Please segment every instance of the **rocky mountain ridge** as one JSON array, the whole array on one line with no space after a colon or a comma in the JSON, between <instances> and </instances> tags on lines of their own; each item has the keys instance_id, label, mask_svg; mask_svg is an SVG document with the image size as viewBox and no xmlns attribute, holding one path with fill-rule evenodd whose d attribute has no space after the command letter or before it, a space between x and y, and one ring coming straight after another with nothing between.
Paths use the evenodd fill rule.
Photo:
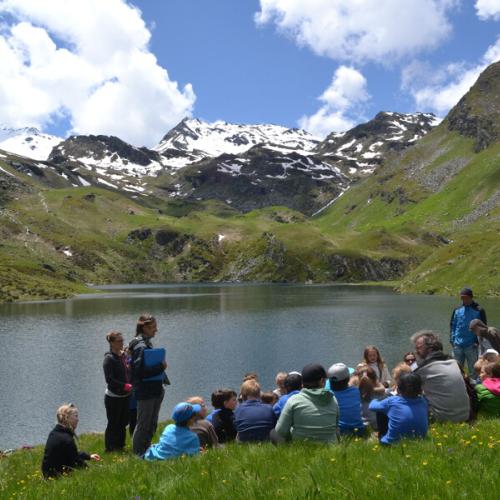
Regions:
<instances>
[{"instance_id":1,"label":"rocky mountain ridge","mask_svg":"<svg viewBox=\"0 0 500 500\"><path fill-rule=\"evenodd\" d=\"M500 62L484 72L476 84L441 123L402 151L398 151L396 126L390 114L379 116L368 128L386 128L386 149L373 173L349 173L350 163L332 161L326 153L348 156L352 166L356 154L366 154L377 139L358 129L358 146L345 134L332 137L331 150L299 152L270 144L257 144L242 152L209 157L179 169L163 168L154 177L130 171L112 187L111 167L104 168L100 163L113 149L140 165L159 158L112 138L90 138L78 158L69 159L65 148L60 163L34 160L0 150L0 301L62 297L84 291L84 283L116 283L182 281L259 281L315 283L396 280L399 291L454 294L467 282L480 295L500 296L498 264L500 260L500 156L499 123ZM337 200L315 217L305 216L328 197ZM145 191L128 192L118 183L126 181ZM261 208L250 212L249 200L256 200ZM293 203L302 213L278 204ZM78 161L92 156L92 166Z\"/></svg>"},{"instance_id":2,"label":"rocky mountain ridge","mask_svg":"<svg viewBox=\"0 0 500 500\"><path fill-rule=\"evenodd\" d=\"M46 160L34 166L34 170L48 167L71 180L73 186L97 185L126 192L132 196L195 201L214 199L243 212L271 205L283 205L310 215L317 213L343 193L353 181L372 173L388 154L405 149L416 141L431 129L435 121L434 115L421 113L413 115L381 112L372 120L342 134L331 134L322 142L303 130L287 128L275 125L242 125L223 122L208 123L197 119L184 119L166 135L154 149L135 147L116 137L87 135L72 136L56 145ZM13 162L22 165L27 168L27 160Z\"/></svg>"}]
</instances>

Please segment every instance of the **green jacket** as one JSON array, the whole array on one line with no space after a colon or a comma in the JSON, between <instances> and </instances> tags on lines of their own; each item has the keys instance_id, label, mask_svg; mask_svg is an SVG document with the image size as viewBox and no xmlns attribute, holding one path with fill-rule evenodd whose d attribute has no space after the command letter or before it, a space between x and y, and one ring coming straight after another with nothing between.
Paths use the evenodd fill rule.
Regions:
<instances>
[{"instance_id":1,"label":"green jacket","mask_svg":"<svg viewBox=\"0 0 500 500\"><path fill-rule=\"evenodd\" d=\"M478 383L475 388L478 397L479 405L479 413L485 413L489 415L500 417L500 396L494 394L483 385Z\"/></svg>"},{"instance_id":2,"label":"green jacket","mask_svg":"<svg viewBox=\"0 0 500 500\"><path fill-rule=\"evenodd\" d=\"M323 388L311 389L303 388L300 393L293 396L287 401L285 406L276 425L276 432L285 439L306 439L325 442L337 442L338 423L339 417L339 410L337 402L331 392Z\"/></svg>"}]
</instances>

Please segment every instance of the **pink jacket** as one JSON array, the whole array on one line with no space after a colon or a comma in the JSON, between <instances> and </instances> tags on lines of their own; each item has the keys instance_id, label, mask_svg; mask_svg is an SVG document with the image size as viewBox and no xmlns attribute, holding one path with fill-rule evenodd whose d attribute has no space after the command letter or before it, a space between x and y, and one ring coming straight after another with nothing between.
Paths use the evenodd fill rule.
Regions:
<instances>
[{"instance_id":1,"label":"pink jacket","mask_svg":"<svg viewBox=\"0 0 500 500\"><path fill-rule=\"evenodd\" d=\"M500 378L487 378L483 380L482 384L493 394L497 396L500 396Z\"/></svg>"}]
</instances>

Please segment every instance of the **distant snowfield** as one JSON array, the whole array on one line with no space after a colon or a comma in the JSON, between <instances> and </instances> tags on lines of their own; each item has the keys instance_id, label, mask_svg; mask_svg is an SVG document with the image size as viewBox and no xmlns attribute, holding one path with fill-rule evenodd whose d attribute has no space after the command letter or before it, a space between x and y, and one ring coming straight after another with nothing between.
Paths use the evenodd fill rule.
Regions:
<instances>
[{"instance_id":1,"label":"distant snowfield","mask_svg":"<svg viewBox=\"0 0 500 500\"><path fill-rule=\"evenodd\" d=\"M216 157L222 154L240 154L259 144L269 144L289 150L294 150L301 154L306 154L320 142L318 138L301 129L290 129L282 126L269 124L253 125L234 124L221 121L210 123L195 119L186 119L171 131L169 138L163 140L153 148L161 154L169 150L178 150L194 154L201 159L205 157ZM171 163L172 167L184 166L180 160Z\"/></svg>"},{"instance_id":2,"label":"distant snowfield","mask_svg":"<svg viewBox=\"0 0 500 500\"><path fill-rule=\"evenodd\" d=\"M25 128L15 129L4 127L0 127L0 149L33 159L46 161L53 148L63 141L62 138L42 133L35 128Z\"/></svg>"}]
</instances>

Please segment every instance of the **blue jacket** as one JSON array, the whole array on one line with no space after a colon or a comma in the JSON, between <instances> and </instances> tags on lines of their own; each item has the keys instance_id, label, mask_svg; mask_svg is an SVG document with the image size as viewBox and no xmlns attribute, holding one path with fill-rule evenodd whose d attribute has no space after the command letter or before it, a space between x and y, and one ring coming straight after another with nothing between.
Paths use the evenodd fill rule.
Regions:
<instances>
[{"instance_id":1,"label":"blue jacket","mask_svg":"<svg viewBox=\"0 0 500 500\"><path fill-rule=\"evenodd\" d=\"M369 405L370 410L383 413L388 416L388 432L379 440L384 444L390 444L396 442L405 437L418 437L423 438L426 436L428 428L428 403L423 397L407 398L400 396L395 396L380 400L372 400Z\"/></svg>"},{"instance_id":2,"label":"blue jacket","mask_svg":"<svg viewBox=\"0 0 500 500\"><path fill-rule=\"evenodd\" d=\"M270 431L275 427L276 421L276 417L271 406L258 400L247 400L240 404L235 411L235 426L238 433L238 440L242 442L251 441L261 441L268 440Z\"/></svg>"},{"instance_id":3,"label":"blue jacket","mask_svg":"<svg viewBox=\"0 0 500 500\"><path fill-rule=\"evenodd\" d=\"M278 419L286 403L290 397L296 394L299 394L300 392L299 390L295 390L282 396L278 400L273 407L273 411Z\"/></svg>"},{"instance_id":4,"label":"blue jacket","mask_svg":"<svg viewBox=\"0 0 500 500\"><path fill-rule=\"evenodd\" d=\"M474 301L468 306L461 305L453 310L450 322L450 343L454 346L459 346L465 348L478 343L477 336L469 330L469 324L474 319L479 319L486 324L486 314L483 308Z\"/></svg>"},{"instance_id":5,"label":"blue jacket","mask_svg":"<svg viewBox=\"0 0 500 500\"><path fill-rule=\"evenodd\" d=\"M144 458L149 461L158 460L164 460L184 455L194 455L200 453L200 442L197 435L186 427L182 427L171 424L166 427L161 435L159 443L151 446L145 453Z\"/></svg>"},{"instance_id":6,"label":"blue jacket","mask_svg":"<svg viewBox=\"0 0 500 500\"><path fill-rule=\"evenodd\" d=\"M341 391L331 391L337 400L339 408L339 427L342 432L350 432L357 430L360 432L364 431L365 426L361 414L361 398L359 388L351 386Z\"/></svg>"},{"instance_id":7,"label":"blue jacket","mask_svg":"<svg viewBox=\"0 0 500 500\"><path fill-rule=\"evenodd\" d=\"M134 397L138 400L152 399L161 396L163 389L163 384L162 380L148 381L142 380L159 374L165 371L161 362L156 365L151 367L145 366L144 359L144 350L153 348L150 339L139 336L133 339L129 344L129 348L132 352L132 376L134 392Z\"/></svg>"}]
</instances>

